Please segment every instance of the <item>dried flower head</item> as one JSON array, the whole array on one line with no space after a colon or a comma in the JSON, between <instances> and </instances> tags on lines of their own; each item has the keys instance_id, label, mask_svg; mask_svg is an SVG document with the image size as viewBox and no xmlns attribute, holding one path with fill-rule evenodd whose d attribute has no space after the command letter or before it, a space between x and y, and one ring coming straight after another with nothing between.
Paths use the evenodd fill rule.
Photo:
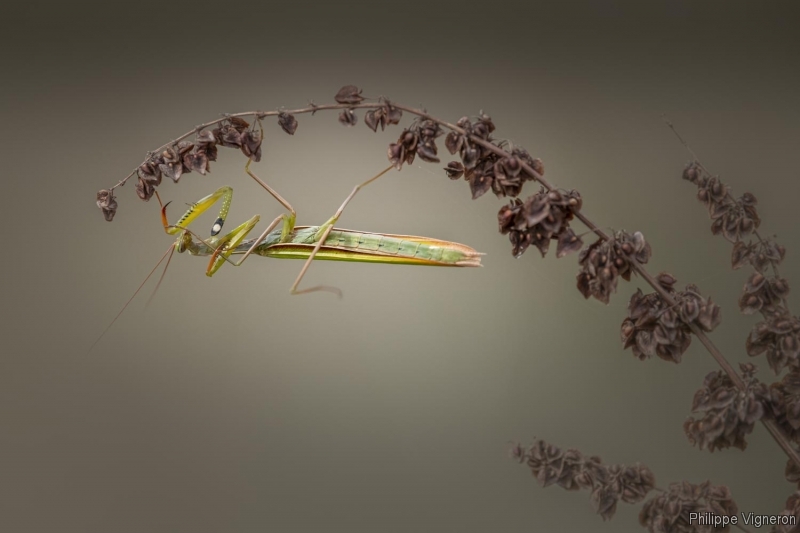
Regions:
<instances>
[{"instance_id":1,"label":"dried flower head","mask_svg":"<svg viewBox=\"0 0 800 533\"><path fill-rule=\"evenodd\" d=\"M596 512L605 520L612 518L619 500L632 504L642 501L655 485L654 475L648 468L638 463L634 466L614 465L605 465L598 456L585 457L576 449L562 450L558 447L541 440L537 440L527 448L515 443L510 456L521 463L525 463L543 487L555 484L567 490L585 489L591 491L591 500Z\"/></svg>"},{"instance_id":2,"label":"dried flower head","mask_svg":"<svg viewBox=\"0 0 800 533\"><path fill-rule=\"evenodd\" d=\"M691 324L695 324L705 331L712 331L720 323L720 308L709 298L704 298L695 285L688 285L684 291L676 291L673 287L676 282L675 278L663 272L657 278L660 285L676 302L675 306L669 305L659 293L644 294L640 289L631 297L628 308L629 314L621 325L621 337L624 347L632 349L634 356L642 360L655 356L677 363L691 343Z\"/></svg>"},{"instance_id":3,"label":"dried flower head","mask_svg":"<svg viewBox=\"0 0 800 533\"><path fill-rule=\"evenodd\" d=\"M412 164L417 154L425 162L439 162L438 151L435 139L442 134L441 128L435 121L427 120L416 121L402 132L396 143L389 144L388 157L391 163L399 170L404 163Z\"/></svg>"},{"instance_id":4,"label":"dried flower head","mask_svg":"<svg viewBox=\"0 0 800 533\"><path fill-rule=\"evenodd\" d=\"M634 259L641 264L647 264L652 253L650 246L639 231L632 234L623 231L616 231L609 240L600 239L582 251L579 257L579 262L581 269L577 277L577 287L585 298L593 297L606 304L609 302L611 294L616 291L619 276L629 282L633 271L629 260Z\"/></svg>"},{"instance_id":5,"label":"dried flower head","mask_svg":"<svg viewBox=\"0 0 800 533\"><path fill-rule=\"evenodd\" d=\"M744 286L742 295L739 300L739 307L743 314L752 314L759 311L772 311L776 307L781 306L789 292L789 286L786 280L777 276L766 276L759 272L754 272L748 279Z\"/></svg>"},{"instance_id":6,"label":"dried flower head","mask_svg":"<svg viewBox=\"0 0 800 533\"><path fill-rule=\"evenodd\" d=\"M781 381L771 384L769 388L769 400L767 407L766 417L774 420L792 442L800 445L800 369L794 368L781 379ZM793 482L800 482L800 473L796 464L790 460L791 465L787 466L787 479ZM790 479L790 468L793 464L793 473Z\"/></svg>"},{"instance_id":7,"label":"dried flower head","mask_svg":"<svg viewBox=\"0 0 800 533\"><path fill-rule=\"evenodd\" d=\"M769 367L777 374L785 367L797 368L800 364L800 318L792 315L784 308L780 308L765 314L765 320L754 325L746 341L746 351L751 356L757 356L765 352Z\"/></svg>"},{"instance_id":8,"label":"dried flower head","mask_svg":"<svg viewBox=\"0 0 800 533\"><path fill-rule=\"evenodd\" d=\"M779 524L773 526L769 533L800 533L800 490L788 497L785 506L785 510L781 512L779 516L782 517Z\"/></svg>"},{"instance_id":9,"label":"dried flower head","mask_svg":"<svg viewBox=\"0 0 800 533\"><path fill-rule=\"evenodd\" d=\"M754 269L760 273L765 272L767 268L771 266L775 267L781 264L785 256L786 251L784 246L776 244L771 238L765 238L754 243L752 242L737 241L734 245L732 253L732 268L737 269L747 264L751 265Z\"/></svg>"},{"instance_id":10,"label":"dried flower head","mask_svg":"<svg viewBox=\"0 0 800 533\"><path fill-rule=\"evenodd\" d=\"M647 528L650 533L712 533L716 531L730 531L730 526L716 528L713 524L699 524L697 520L690 520L691 513L712 513L716 515L734 515L738 513L738 507L732 499L729 489L725 486L712 486L708 480L698 486L685 481L680 483L671 483L667 491L648 500L644 505L639 515L639 521L641 525Z\"/></svg>"},{"instance_id":11,"label":"dried flower head","mask_svg":"<svg viewBox=\"0 0 800 533\"><path fill-rule=\"evenodd\" d=\"M710 372L706 377L702 386L695 394L692 406L692 413L703 415L699 418L689 417L684 424L684 430L691 443L698 446L701 450L706 448L710 451L734 447L744 450L747 445L745 437L753 431L755 423L765 415L765 407L769 401L769 389L755 377L756 366L748 363L740 365L745 383L745 389L741 391L723 371Z\"/></svg>"},{"instance_id":12,"label":"dried flower head","mask_svg":"<svg viewBox=\"0 0 800 533\"><path fill-rule=\"evenodd\" d=\"M527 198L524 202L516 198L498 211L498 220L500 232L509 235L514 257L520 257L531 244L537 247L544 257L549 249L551 240L557 240L557 256L562 257L567 254L579 250L583 245L582 240L569 228L569 223L582 204L580 194L576 191L552 190L548 191L542 188L540 192Z\"/></svg>"},{"instance_id":13,"label":"dried flower head","mask_svg":"<svg viewBox=\"0 0 800 533\"><path fill-rule=\"evenodd\" d=\"M713 234L722 234L728 241L737 242L758 228L761 221L756 209L757 199L752 193L746 193L736 200L731 196L728 186L723 183L719 177L709 175L698 162L690 162L684 170L683 178L694 183L698 188L697 198L708 207L709 216L713 220L711 230Z\"/></svg>"}]
</instances>

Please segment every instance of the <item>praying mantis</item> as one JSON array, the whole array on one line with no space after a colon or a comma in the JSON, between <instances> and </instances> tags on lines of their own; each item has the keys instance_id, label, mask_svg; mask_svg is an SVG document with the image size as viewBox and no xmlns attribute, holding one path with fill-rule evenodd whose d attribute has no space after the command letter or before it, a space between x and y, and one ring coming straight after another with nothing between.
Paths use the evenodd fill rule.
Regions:
<instances>
[{"instance_id":1,"label":"praying mantis","mask_svg":"<svg viewBox=\"0 0 800 533\"><path fill-rule=\"evenodd\" d=\"M332 217L320 226L296 226L296 211L280 194L252 172L249 160L244 171L281 204L288 212L277 216L257 238L244 240L261 219L258 214L218 238L226 219L232 200L233 188L224 186L193 204L174 225L168 222L166 211L169 202L161 206L161 217L165 232L170 235L178 235L177 240L168 249L111 323L95 342L92 349L110 328L163 261L170 256L155 290L160 286L174 252L210 257L206 272L207 276L212 276L226 263L239 267L252 255L277 258L306 260L290 289L290 294L297 295L326 290L342 297L341 289L326 285L318 285L303 289L298 288L311 263L314 259L375 263L460 267L480 267L482 254L468 246L454 242L425 237L356 231L335 227L345 208L361 188L373 182L394 168L390 166L371 178L355 186ZM218 216L212 227L210 238L204 239L188 227L194 220L221 200L221 207ZM231 255L242 255L238 262L231 259Z\"/></svg>"}]
</instances>

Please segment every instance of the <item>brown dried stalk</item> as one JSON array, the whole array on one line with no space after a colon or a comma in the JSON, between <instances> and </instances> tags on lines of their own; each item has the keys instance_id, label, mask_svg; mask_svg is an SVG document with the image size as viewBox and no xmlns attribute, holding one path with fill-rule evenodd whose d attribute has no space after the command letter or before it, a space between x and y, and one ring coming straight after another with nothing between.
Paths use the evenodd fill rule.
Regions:
<instances>
[{"instance_id":1,"label":"brown dried stalk","mask_svg":"<svg viewBox=\"0 0 800 533\"><path fill-rule=\"evenodd\" d=\"M721 516L730 516L738 514L738 506L733 500L727 487L711 485L709 481L696 485L686 482L670 484L667 490L656 487L654 473L647 467L638 463L632 466L604 464L598 456L587 457L575 449L564 450L542 440L536 440L527 448L518 443L513 444L510 454L514 460L529 467L532 474L543 487L557 485L569 491L590 490L592 506L604 521L612 518L620 501L630 504L641 503L652 492L658 493L645 502L639 514L639 523L652 533L683 532L712 533L716 531L729 531L731 523L717 529L711 524L701 524L691 518L691 513L710 513ZM733 526L747 533L746 528L737 523Z\"/></svg>"}]
</instances>

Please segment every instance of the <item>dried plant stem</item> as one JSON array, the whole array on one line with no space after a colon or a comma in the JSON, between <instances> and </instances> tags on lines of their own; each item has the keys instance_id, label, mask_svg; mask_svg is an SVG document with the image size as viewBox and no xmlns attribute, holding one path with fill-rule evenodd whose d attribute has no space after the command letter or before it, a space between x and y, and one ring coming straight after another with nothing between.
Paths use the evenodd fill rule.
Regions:
<instances>
[{"instance_id":1,"label":"dried plant stem","mask_svg":"<svg viewBox=\"0 0 800 533\"><path fill-rule=\"evenodd\" d=\"M252 111L228 114L198 126L149 153L143 163L147 162L151 156L210 126L220 123L233 117L253 116L258 119L287 113L291 115L313 113L324 110L375 109L385 107L386 101L318 105L312 103L306 107L290 110L268 111ZM391 106L418 117L432 121L467 138L473 143L479 145L500 156L507 156L508 152L493 143L471 134L455 124L433 117L424 110L405 106L391 102ZM703 331L693 323L689 323L691 330L739 390L745 391L745 384L733 367ZM788 439L773 421L761 419L762 423L776 442L791 460L800 468L800 455L789 443ZM675 300L637 260L629 258L632 269L638 274L671 306L678 305ZM520 161L522 169L549 191L556 189L542 175L524 161ZM579 210L574 215L590 230L604 240L609 240L609 236ZM137 173L136 169L111 188L110 192L122 185ZM693 154L683 139L675 132L686 148Z\"/></svg>"},{"instance_id":2,"label":"dried plant stem","mask_svg":"<svg viewBox=\"0 0 800 533\"><path fill-rule=\"evenodd\" d=\"M710 176L712 175L699 159L697 155L685 139L680 134L672 123L666 116L661 116L664 121L691 156L693 160L706 174ZM779 278L779 268L775 262L771 262L771 267L775 276ZM757 238L759 242L763 244L764 240L757 229L753 229L752 234ZM783 301L783 306L789 311L788 301L785 298ZM729 191L727 195L730 200L735 200Z\"/></svg>"}]
</instances>

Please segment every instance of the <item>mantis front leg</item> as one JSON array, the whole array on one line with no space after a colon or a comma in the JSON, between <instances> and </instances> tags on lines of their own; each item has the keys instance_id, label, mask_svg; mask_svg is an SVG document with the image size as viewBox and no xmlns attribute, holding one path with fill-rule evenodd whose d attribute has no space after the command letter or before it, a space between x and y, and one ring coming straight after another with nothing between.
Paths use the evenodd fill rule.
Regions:
<instances>
[{"instance_id":1,"label":"mantis front leg","mask_svg":"<svg viewBox=\"0 0 800 533\"><path fill-rule=\"evenodd\" d=\"M205 274L212 276L226 261L238 267L247 259L266 236L282 221L283 225L279 242L288 242L294 229L296 218L296 211L280 194L250 171L250 160L244 170L290 212L289 213L278 216L261 234L238 262L231 261L230 256L238 245L242 242L259 221L260 217L256 215L221 238L216 238L226 219L232 198L232 187L222 187L210 195L193 204L175 225L169 225L166 218L166 204L162 209L162 222L167 233L172 234L182 232L174 248L180 252L188 250L192 253L202 253L204 246L214 250ZM222 198L222 206L218 217L211 230L212 238L195 243L192 239L193 232L187 228L196 218Z\"/></svg>"}]
</instances>

